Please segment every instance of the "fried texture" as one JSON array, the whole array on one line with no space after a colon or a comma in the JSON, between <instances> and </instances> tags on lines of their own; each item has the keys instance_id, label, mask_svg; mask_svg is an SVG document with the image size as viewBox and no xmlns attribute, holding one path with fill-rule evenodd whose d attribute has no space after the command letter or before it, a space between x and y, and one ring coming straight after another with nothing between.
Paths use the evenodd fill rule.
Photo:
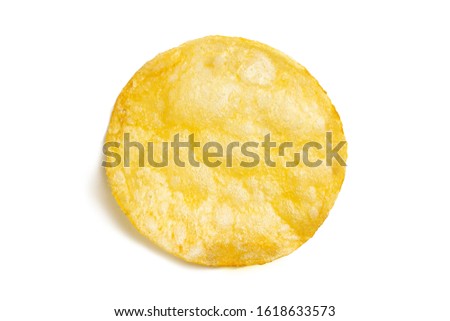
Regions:
<instances>
[{"instance_id":1,"label":"fried texture","mask_svg":"<svg viewBox=\"0 0 450 321\"><path fill-rule=\"evenodd\" d=\"M177 132L184 141L193 132L197 142L217 141L224 146L233 141L245 142L250 141L260 142L268 132L273 142L294 142L294 148L286 151L284 156L280 156L277 148L272 149L272 159L277 162L277 167L269 167L261 162L257 167L247 168L237 165L247 158L239 155L233 158L233 168L225 167L225 160L219 167L211 168L201 162L199 167L173 165L173 152L169 151L169 166L160 168L151 167L146 161L144 167L138 167L137 148L131 149L131 167L118 166L106 169L108 180L115 198L123 211L140 232L163 249L187 261L210 266L239 266L265 263L291 253L309 239L325 220L336 199L345 175L345 168L335 162L330 166L307 167L302 163L294 167L286 167L283 162L293 159L293 152L307 142L312 141L325 145L325 132L332 132L334 141L345 141L340 118L325 92L305 68L282 53L264 44L240 38L212 36L191 41L159 55L147 63L133 76L116 101L106 136L106 142L124 142L124 133L130 133L131 140L141 142L145 147L148 142L155 142L155 159L161 159L161 149L158 143L171 141ZM325 159L325 148L319 150L311 148L310 159ZM201 148L196 153L196 159L202 161ZM339 154L346 160L346 145ZM117 149L123 160L123 149ZM265 155L258 149L262 161Z\"/></svg>"}]
</instances>

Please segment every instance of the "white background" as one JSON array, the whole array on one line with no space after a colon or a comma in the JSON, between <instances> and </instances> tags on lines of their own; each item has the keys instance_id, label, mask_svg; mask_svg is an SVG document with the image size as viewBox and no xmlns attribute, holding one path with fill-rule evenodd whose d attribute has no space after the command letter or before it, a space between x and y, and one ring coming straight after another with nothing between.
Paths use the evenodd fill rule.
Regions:
<instances>
[{"instance_id":1,"label":"white background","mask_svg":"<svg viewBox=\"0 0 450 321\"><path fill-rule=\"evenodd\" d=\"M260 305L335 305L337 313L333 320L450 320L449 245L450 152L448 127L450 116L449 10L445 1L335 1L240 1L73 1L0 1L0 131L1 137L0 320L114 320L113 308L180 307L210 306L255 308ZM325 88L341 116L349 145L348 171L340 196L328 219L313 238L293 254L269 264L244 268L207 268L186 264L157 249L138 234L117 207L105 183L100 165L102 142L116 97L135 71L158 53L192 39L213 34L245 37L266 43L286 53L305 66Z\"/></svg>"}]
</instances>

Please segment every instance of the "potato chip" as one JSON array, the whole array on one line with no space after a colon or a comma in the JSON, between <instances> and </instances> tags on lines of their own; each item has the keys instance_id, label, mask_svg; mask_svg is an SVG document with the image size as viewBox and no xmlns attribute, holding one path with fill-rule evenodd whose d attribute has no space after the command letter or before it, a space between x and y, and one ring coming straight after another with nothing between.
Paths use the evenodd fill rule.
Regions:
<instances>
[{"instance_id":1,"label":"potato chip","mask_svg":"<svg viewBox=\"0 0 450 321\"><path fill-rule=\"evenodd\" d=\"M161 54L145 64L130 80L117 99L111 118L104 147L106 172L113 194L123 211L138 230L150 240L165 250L187 261L210 266L239 266L265 263L289 254L311 238L327 216L336 199L345 175L346 146L341 121L325 92L305 68L282 53L266 45L241 38L211 36L191 41Z\"/></svg>"}]
</instances>

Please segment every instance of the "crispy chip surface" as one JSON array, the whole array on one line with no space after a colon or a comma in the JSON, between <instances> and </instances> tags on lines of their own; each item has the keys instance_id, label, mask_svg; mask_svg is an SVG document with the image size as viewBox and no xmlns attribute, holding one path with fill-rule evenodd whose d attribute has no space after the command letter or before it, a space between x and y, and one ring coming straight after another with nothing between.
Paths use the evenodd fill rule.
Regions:
<instances>
[{"instance_id":1,"label":"crispy chip surface","mask_svg":"<svg viewBox=\"0 0 450 321\"><path fill-rule=\"evenodd\" d=\"M154 160L162 160L162 142L169 142L169 166L156 168L145 161L144 166L139 166L139 149L130 147L130 167L124 166L124 148L113 149L121 158L120 166L105 168L113 194L123 211L142 234L165 250L187 261L209 266L239 266L265 263L289 254L309 239L324 221L336 199L345 175L345 167L333 161L330 167L326 165L326 132L332 133L333 143L345 140L340 119L325 92L305 68L282 53L264 44L240 38L213 36L191 41L159 55L144 65L132 78L120 94L114 107L106 137L106 142L118 142L123 146L125 133L129 133L130 141L141 143L147 150L148 142L154 142ZM237 152L232 155L232 166L227 166L225 157L212 159L223 161L218 167L207 166L202 159L202 148L195 148L195 159L200 163L198 167L190 166L187 160L187 154L183 149L180 156L187 162L185 167L176 166L170 142L177 133L182 141L186 141L191 133L202 145L208 142L219 142L225 151L230 142L262 142L268 133L278 146L270 150L271 157L276 163L275 168L264 164L264 149L252 149L262 160L257 166L245 167L239 165L241 161L252 161L248 157ZM296 166L286 167L285 162L294 159L294 152L301 152L303 144L313 141L321 144L323 149L310 148L309 160L324 159L323 164L315 167L307 166L302 162ZM279 146L281 142L293 142L293 147L280 153ZM338 153L346 160L346 145Z\"/></svg>"}]
</instances>

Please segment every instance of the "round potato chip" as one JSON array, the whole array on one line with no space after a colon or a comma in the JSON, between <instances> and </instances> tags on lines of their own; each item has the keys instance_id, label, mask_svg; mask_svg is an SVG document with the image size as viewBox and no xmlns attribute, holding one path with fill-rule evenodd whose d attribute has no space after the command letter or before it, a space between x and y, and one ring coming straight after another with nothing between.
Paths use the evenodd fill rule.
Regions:
<instances>
[{"instance_id":1,"label":"round potato chip","mask_svg":"<svg viewBox=\"0 0 450 321\"><path fill-rule=\"evenodd\" d=\"M265 263L289 254L309 239L324 221L336 199L345 175L346 146L341 121L325 92L305 68L282 53L266 45L241 38L212 36L191 41L159 55L144 65L132 78L118 97L111 118L104 147L106 172L113 194L123 211L140 232L163 249L187 261L210 266L239 266Z\"/></svg>"}]
</instances>

